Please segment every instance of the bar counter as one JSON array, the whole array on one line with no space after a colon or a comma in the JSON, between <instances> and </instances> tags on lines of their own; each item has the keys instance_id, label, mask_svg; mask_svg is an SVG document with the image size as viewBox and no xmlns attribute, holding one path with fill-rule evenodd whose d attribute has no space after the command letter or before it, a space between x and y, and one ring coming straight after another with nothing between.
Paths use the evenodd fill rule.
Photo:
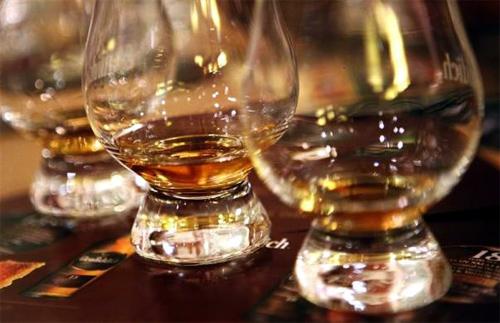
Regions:
<instances>
[{"instance_id":1,"label":"bar counter","mask_svg":"<svg viewBox=\"0 0 500 323\"><path fill-rule=\"evenodd\" d=\"M498 300L499 282L493 288L493 298L476 297L473 301L449 295L442 300L415 311L384 316L367 316L329 311L316 307L298 296L291 274L296 255L308 228L310 219L283 205L252 174L251 179L254 189L266 208L273 222L271 242L251 257L218 265L195 267L175 267L146 263L137 256L132 255L67 298L29 297L26 292L72 262L97 243L126 236L133 220L133 211L129 216L73 225L48 223L33 211L26 194L18 194L1 200L1 247L0 260L43 262L44 266L0 290L0 318L1 322L24 321L52 322L83 321L329 321L386 321L390 322L423 321L463 322L498 321L500 310ZM500 172L488 156L481 153L449 196L425 214L426 221L448 256L455 257L458 248L489 248L492 253L499 245L499 222ZM21 223L31 218L31 225L50 226L52 234L50 241L24 250L13 248L5 250L5 246L14 246L8 239L16 234L7 230L23 230L11 225ZM454 282L449 294L463 292ZM492 264L498 275L499 265L492 260Z\"/></svg>"}]
</instances>

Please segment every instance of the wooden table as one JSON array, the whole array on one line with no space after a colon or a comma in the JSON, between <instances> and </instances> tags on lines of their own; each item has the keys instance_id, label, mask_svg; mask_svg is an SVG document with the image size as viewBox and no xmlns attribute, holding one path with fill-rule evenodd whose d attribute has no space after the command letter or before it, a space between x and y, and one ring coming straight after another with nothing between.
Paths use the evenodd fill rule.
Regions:
<instances>
[{"instance_id":1,"label":"wooden table","mask_svg":"<svg viewBox=\"0 0 500 323\"><path fill-rule=\"evenodd\" d=\"M272 240L279 241L286 238L290 245L283 249L265 248L252 257L243 260L220 265L192 268L159 267L146 264L134 255L127 259L111 270L70 297L65 299L33 298L23 296L22 292L73 260L93 243L128 233L132 217L122 218L116 223L97 225L86 224L75 227L71 233L47 246L33 250L9 255L1 255L0 259L10 259L26 261L44 261L46 265L0 291L0 322L21 321L83 321L87 322L100 321L266 321L270 320L313 321L453 321L499 321L499 303L479 304L461 304L438 302L416 311L383 317L369 317L339 313L320 309L302 300L288 304L284 303L269 312L269 299L284 280L290 275L296 255L309 224L307 219L284 217L297 212L278 202L275 197L253 177L254 188L273 220ZM490 164L478 159L473 163L461 182L450 195L426 215L427 221L442 246L459 245L476 245L499 246L499 171ZM22 195L1 201L1 219L5 221L13 216L32 211L27 196Z\"/></svg>"}]
</instances>

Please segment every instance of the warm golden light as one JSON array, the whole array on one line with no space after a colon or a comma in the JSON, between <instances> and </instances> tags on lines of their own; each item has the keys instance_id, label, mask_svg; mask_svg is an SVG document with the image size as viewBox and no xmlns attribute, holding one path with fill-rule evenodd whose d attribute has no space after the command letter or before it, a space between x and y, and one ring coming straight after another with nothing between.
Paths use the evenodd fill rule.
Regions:
<instances>
[{"instance_id":1,"label":"warm golden light","mask_svg":"<svg viewBox=\"0 0 500 323\"><path fill-rule=\"evenodd\" d=\"M221 21L219 11L218 9L216 0L211 0L210 3L210 16L215 27L217 34L218 39L220 40L221 30Z\"/></svg>"},{"instance_id":2,"label":"warm golden light","mask_svg":"<svg viewBox=\"0 0 500 323\"><path fill-rule=\"evenodd\" d=\"M193 2L192 6L191 7L190 15L191 25L194 32L197 32L199 28L199 19L197 7L196 2Z\"/></svg>"},{"instance_id":3,"label":"warm golden light","mask_svg":"<svg viewBox=\"0 0 500 323\"><path fill-rule=\"evenodd\" d=\"M226 65L227 65L227 56L225 52L223 51L221 51L217 58L217 64L220 69Z\"/></svg>"},{"instance_id":4,"label":"warm golden light","mask_svg":"<svg viewBox=\"0 0 500 323\"><path fill-rule=\"evenodd\" d=\"M365 29L365 53L367 68L368 82L372 87L373 91L376 93L382 92L383 88L383 82L384 82L382 73L380 56L378 48L377 29L375 21L372 19L367 19Z\"/></svg>"},{"instance_id":5,"label":"warm golden light","mask_svg":"<svg viewBox=\"0 0 500 323\"><path fill-rule=\"evenodd\" d=\"M380 51L378 47L378 37L387 41L389 49L389 55L394 75L391 85L384 91L384 98L391 101L395 98L409 86L410 80L403 39L399 21L392 7L385 4L380 1L376 1L374 8L375 19L368 19L365 28L365 46L368 78L368 82L376 93L382 92L384 87Z\"/></svg>"},{"instance_id":6,"label":"warm golden light","mask_svg":"<svg viewBox=\"0 0 500 323\"><path fill-rule=\"evenodd\" d=\"M202 67L204 62L204 58L200 55L196 55L194 58L194 60L195 64L201 67Z\"/></svg>"},{"instance_id":7,"label":"warm golden light","mask_svg":"<svg viewBox=\"0 0 500 323\"><path fill-rule=\"evenodd\" d=\"M301 200L299 205L300 209L301 210L305 212L311 212L314 210L315 204L315 198L314 194L310 194Z\"/></svg>"}]
</instances>

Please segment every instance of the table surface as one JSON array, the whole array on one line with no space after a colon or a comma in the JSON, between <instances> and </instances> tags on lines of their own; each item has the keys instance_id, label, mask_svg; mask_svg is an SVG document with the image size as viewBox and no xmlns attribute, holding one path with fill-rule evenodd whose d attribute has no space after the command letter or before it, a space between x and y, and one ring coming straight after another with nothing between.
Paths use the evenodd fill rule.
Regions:
<instances>
[{"instance_id":1,"label":"table surface","mask_svg":"<svg viewBox=\"0 0 500 323\"><path fill-rule=\"evenodd\" d=\"M259 306L291 272L295 257L308 228L309 220L298 216L297 212L280 203L261 183L252 176L254 189L266 208L273 221L272 240L288 239L290 245L284 249L264 248L249 258L224 264L202 267L185 268L151 265L133 255L70 297L62 299L44 298L31 298L21 295L24 291L73 260L96 242L127 234L133 217L119 219L116 223L85 224L75 227L73 233L47 246L35 250L0 256L0 260L9 259L24 261L44 261L46 265L0 291L0 321L179 321L205 321L284 320L284 318L263 315L259 314ZM498 169L480 159L476 159L460 183L449 196L429 211L425 218L442 246L461 245L476 245L499 246L499 213L500 181ZM451 304L439 302L416 311L384 317L369 317L348 315L319 309L309 304L307 315L293 318L292 321L331 321L421 321L423 317L438 321L498 321L499 304ZM21 195L0 202L2 220L21 214L32 212L27 196Z\"/></svg>"}]
</instances>

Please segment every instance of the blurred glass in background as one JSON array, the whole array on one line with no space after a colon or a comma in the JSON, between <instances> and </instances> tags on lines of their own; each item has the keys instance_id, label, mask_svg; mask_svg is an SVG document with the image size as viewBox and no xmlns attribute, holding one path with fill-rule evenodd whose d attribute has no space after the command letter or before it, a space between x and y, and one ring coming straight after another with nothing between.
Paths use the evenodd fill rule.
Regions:
<instances>
[{"instance_id":1,"label":"blurred glass in background","mask_svg":"<svg viewBox=\"0 0 500 323\"><path fill-rule=\"evenodd\" d=\"M0 89L0 111L3 120L26 137L35 139L42 144L42 162L31 186L31 199L36 209L44 214L80 217L108 215L126 210L137 205L139 198L133 175L117 165L106 152L92 132L84 111L81 81L83 57L82 53L89 22L88 7L93 1L67 0L41 1L37 0L7 0L0 3ZM22 150L11 149L4 155L17 155L21 160L33 158L31 149L29 155ZM10 160L2 161L2 173L9 168ZM23 167L24 163L13 168Z\"/></svg>"}]
</instances>

